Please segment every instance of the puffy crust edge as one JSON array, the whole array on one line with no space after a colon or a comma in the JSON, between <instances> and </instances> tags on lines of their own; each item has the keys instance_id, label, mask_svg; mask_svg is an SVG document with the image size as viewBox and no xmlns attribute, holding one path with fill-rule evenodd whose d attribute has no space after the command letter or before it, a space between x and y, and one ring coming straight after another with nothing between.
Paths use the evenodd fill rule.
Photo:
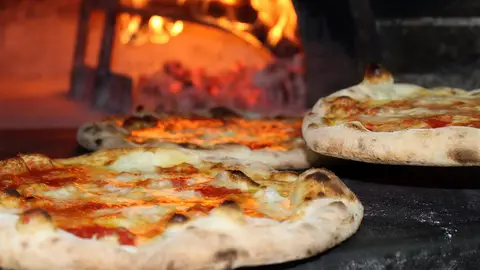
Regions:
<instances>
[{"instance_id":1,"label":"puffy crust edge","mask_svg":"<svg viewBox=\"0 0 480 270\"><path fill-rule=\"evenodd\" d=\"M353 193L343 184L339 178L329 171L320 169L311 169L299 175L296 181L296 203L302 213L298 218L282 222L253 223L255 222L240 223L224 215L218 215L214 210L210 216L175 225L172 230L167 230L164 237L135 248L120 246L92 240L81 239L46 225L50 220L38 214L40 220L19 226L19 215L11 214L5 212L0 214L0 265L7 268L40 270L53 269L71 269L75 270L94 269L139 269L221 269L277 263L309 257L322 252L345 240L357 231L363 217L363 206ZM112 156L118 157L138 149L121 149L117 150L106 150L81 157L74 158L68 163L66 159L54 161L65 164L91 160L90 164L101 163ZM223 207L232 208L231 204ZM38 226L31 229L27 226Z\"/></svg>"},{"instance_id":2,"label":"puffy crust edge","mask_svg":"<svg viewBox=\"0 0 480 270\"><path fill-rule=\"evenodd\" d=\"M300 138L295 142L291 142L297 146L289 150L285 151L267 150L266 149L252 150L245 146L236 144L220 145L206 149L191 149L178 144L161 142L153 140L143 144L138 144L128 140L125 133L121 132L117 129L112 127L112 123L106 122L100 122L86 123L79 128L76 135L77 141L81 146L89 150L94 151L101 149L132 147L163 147L183 149L187 149L208 156L222 156L232 158L237 158L246 159L253 162L263 162L275 168L292 169L304 169L316 164L330 162L327 157L322 157L312 151L306 146L304 141Z\"/></svg>"},{"instance_id":3,"label":"puffy crust edge","mask_svg":"<svg viewBox=\"0 0 480 270\"><path fill-rule=\"evenodd\" d=\"M18 216L0 213L0 264L9 269L30 269L34 270L63 269L81 270L88 269L127 269L228 269L236 267L277 263L309 257L322 252L342 242L355 233L359 226L363 215L363 207L357 202L341 199L325 198L312 202L305 210L309 215L299 221L278 223L277 226L251 226L247 225L228 230L190 225L170 235L167 239L136 248L130 249L101 242L81 239L59 231L38 231L32 234L20 234L15 228Z\"/></svg>"}]
</instances>

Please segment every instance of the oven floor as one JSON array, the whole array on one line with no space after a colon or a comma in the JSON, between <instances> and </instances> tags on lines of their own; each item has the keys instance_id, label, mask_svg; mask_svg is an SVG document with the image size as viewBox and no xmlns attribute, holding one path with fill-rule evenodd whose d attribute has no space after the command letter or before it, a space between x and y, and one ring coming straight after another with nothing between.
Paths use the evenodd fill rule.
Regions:
<instances>
[{"instance_id":1,"label":"oven floor","mask_svg":"<svg viewBox=\"0 0 480 270\"><path fill-rule=\"evenodd\" d=\"M37 128L66 128L77 127L87 121L99 119L105 116L101 113L91 110L87 105L67 99L66 94L67 93L68 79L51 78L35 79L4 77L0 79L0 129Z\"/></svg>"}]
</instances>

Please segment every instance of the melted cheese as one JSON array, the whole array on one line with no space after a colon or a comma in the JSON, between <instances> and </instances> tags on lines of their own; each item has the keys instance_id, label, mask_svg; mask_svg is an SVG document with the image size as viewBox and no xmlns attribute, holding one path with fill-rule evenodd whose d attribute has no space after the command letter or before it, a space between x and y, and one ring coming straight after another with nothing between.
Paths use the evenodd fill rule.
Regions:
<instances>
[{"instance_id":1,"label":"melted cheese","mask_svg":"<svg viewBox=\"0 0 480 270\"><path fill-rule=\"evenodd\" d=\"M170 167L181 163L185 163L196 164L200 162L200 157L186 153L176 150L169 150L163 149L162 151L157 153L140 151L132 153L127 156L122 156L111 165L108 168L119 171L132 172L154 172L156 167Z\"/></svg>"},{"instance_id":2,"label":"melted cheese","mask_svg":"<svg viewBox=\"0 0 480 270\"><path fill-rule=\"evenodd\" d=\"M62 187L52 189L48 190L42 192L42 190L38 190L34 193L43 197L59 200L68 200L86 198L90 198L95 197L95 194L78 189L78 186L74 184L69 184Z\"/></svg>"}]
</instances>

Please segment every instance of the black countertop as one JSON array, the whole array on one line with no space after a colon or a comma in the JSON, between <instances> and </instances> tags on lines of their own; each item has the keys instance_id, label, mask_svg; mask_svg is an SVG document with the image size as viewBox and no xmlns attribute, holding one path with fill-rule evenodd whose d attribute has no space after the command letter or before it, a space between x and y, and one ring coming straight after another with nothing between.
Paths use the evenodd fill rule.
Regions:
<instances>
[{"instance_id":1,"label":"black countertop","mask_svg":"<svg viewBox=\"0 0 480 270\"><path fill-rule=\"evenodd\" d=\"M353 162L345 162L338 165L329 167L358 195L365 208L365 216L359 231L351 238L339 246L319 256L301 261L250 269L265 269L269 270L292 269L305 270L312 269L479 269L480 263L480 220L480 174L479 167L461 168L443 168L376 165ZM54 157L66 157L86 153L84 149L78 147L75 141L75 130L13 130L0 132L0 159L8 158L19 152L39 152Z\"/></svg>"}]
</instances>

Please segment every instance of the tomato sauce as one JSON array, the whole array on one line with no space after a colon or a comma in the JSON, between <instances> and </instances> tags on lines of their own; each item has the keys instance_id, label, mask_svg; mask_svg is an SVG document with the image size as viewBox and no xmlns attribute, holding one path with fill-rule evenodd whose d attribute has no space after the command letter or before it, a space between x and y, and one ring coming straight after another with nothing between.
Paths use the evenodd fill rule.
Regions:
<instances>
[{"instance_id":1,"label":"tomato sauce","mask_svg":"<svg viewBox=\"0 0 480 270\"><path fill-rule=\"evenodd\" d=\"M171 181L172 184L174 188L180 188L184 187L188 185L188 180L191 178L189 177L176 177L174 178L170 178L167 180Z\"/></svg>"},{"instance_id":2,"label":"tomato sauce","mask_svg":"<svg viewBox=\"0 0 480 270\"><path fill-rule=\"evenodd\" d=\"M59 187L76 182L83 181L86 179L86 175L85 171L81 168L53 168L55 169L37 170L32 170L27 173L22 174L14 176L15 175L3 175L0 182L0 188L5 189L16 189L20 186L26 184L43 184L47 185L51 187Z\"/></svg>"},{"instance_id":3,"label":"tomato sauce","mask_svg":"<svg viewBox=\"0 0 480 270\"><path fill-rule=\"evenodd\" d=\"M121 227L119 228L109 228L101 226L95 225L88 226L77 228L66 228L65 230L81 238L90 239L94 238L101 239L108 236L117 236L118 240L121 245L135 245L136 241L136 236L127 229Z\"/></svg>"},{"instance_id":4,"label":"tomato sauce","mask_svg":"<svg viewBox=\"0 0 480 270\"><path fill-rule=\"evenodd\" d=\"M448 126L452 122L431 118L433 119L426 119L425 122L432 128L439 128Z\"/></svg>"},{"instance_id":5,"label":"tomato sauce","mask_svg":"<svg viewBox=\"0 0 480 270\"><path fill-rule=\"evenodd\" d=\"M208 213L216 206L212 205L207 205L199 204L195 204L194 206L188 209L189 213L190 211L197 212Z\"/></svg>"},{"instance_id":6,"label":"tomato sauce","mask_svg":"<svg viewBox=\"0 0 480 270\"><path fill-rule=\"evenodd\" d=\"M230 189L223 187L206 186L202 186L195 189L199 192L204 196L207 197L225 197L229 195L236 194L241 194L242 192L241 190L237 189Z\"/></svg>"}]
</instances>

